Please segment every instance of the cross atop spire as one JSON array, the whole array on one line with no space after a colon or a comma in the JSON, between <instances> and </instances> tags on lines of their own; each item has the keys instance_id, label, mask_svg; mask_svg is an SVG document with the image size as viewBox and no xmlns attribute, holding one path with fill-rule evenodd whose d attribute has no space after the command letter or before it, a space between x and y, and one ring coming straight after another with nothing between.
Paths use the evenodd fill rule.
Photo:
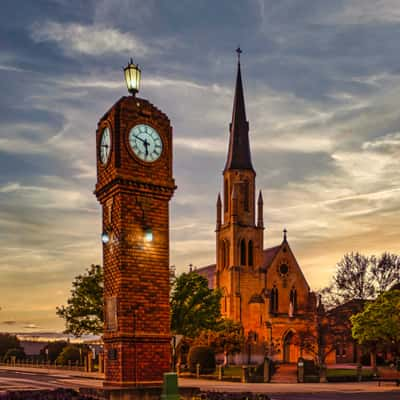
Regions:
<instances>
[{"instance_id":1,"label":"cross atop spire","mask_svg":"<svg viewBox=\"0 0 400 400\"><path fill-rule=\"evenodd\" d=\"M284 228L283 233L283 237L284 241L287 241L287 230L288 229Z\"/></svg>"},{"instance_id":2,"label":"cross atop spire","mask_svg":"<svg viewBox=\"0 0 400 400\"><path fill-rule=\"evenodd\" d=\"M242 52L241 48L240 47L239 45L238 48L236 50L238 57L238 63L240 63L240 56Z\"/></svg>"},{"instance_id":3,"label":"cross atop spire","mask_svg":"<svg viewBox=\"0 0 400 400\"><path fill-rule=\"evenodd\" d=\"M224 170L235 169L248 169L253 170L251 158L249 139L248 130L249 132L249 125L246 119L246 115L242 80L240 62L240 55L242 51L239 46L236 50L238 57L238 62L235 92L233 105L232 120L230 127L230 133L229 148L227 160Z\"/></svg>"}]
</instances>

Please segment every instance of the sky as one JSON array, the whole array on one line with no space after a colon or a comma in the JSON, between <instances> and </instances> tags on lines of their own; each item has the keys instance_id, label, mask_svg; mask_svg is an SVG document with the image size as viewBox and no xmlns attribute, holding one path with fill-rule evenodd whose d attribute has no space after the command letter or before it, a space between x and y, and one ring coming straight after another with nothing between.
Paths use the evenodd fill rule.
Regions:
<instances>
[{"instance_id":1,"label":"sky","mask_svg":"<svg viewBox=\"0 0 400 400\"><path fill-rule=\"evenodd\" d=\"M97 121L126 91L122 70L131 57L142 67L141 97L148 99L170 117L174 131L174 174L178 188L171 202L171 262L179 272L187 271L189 262L198 267L215 262L215 202L222 183L222 172L226 158L236 70L236 46L242 46L241 62L253 163L264 199L265 248L281 243L283 228L288 229L288 240L312 289L316 290L328 284L337 263L346 252L357 251L367 254L400 253L400 112L400 2L396 0L229 0L213 1L60 0L2 1L0 22L0 331L62 331L64 322L55 315L55 307L66 303L73 278L94 263L102 263L100 209L93 192L96 179L95 160L95 133Z\"/></svg>"}]
</instances>

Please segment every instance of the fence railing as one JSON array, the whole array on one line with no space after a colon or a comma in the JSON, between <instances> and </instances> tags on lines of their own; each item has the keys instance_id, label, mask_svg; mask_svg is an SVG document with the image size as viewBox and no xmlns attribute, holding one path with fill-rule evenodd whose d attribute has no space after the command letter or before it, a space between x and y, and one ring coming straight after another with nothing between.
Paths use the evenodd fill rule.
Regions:
<instances>
[{"instance_id":1,"label":"fence railing","mask_svg":"<svg viewBox=\"0 0 400 400\"><path fill-rule=\"evenodd\" d=\"M56 362L53 363L44 361L40 361L20 360L15 360L17 361L0 362L0 366L15 367L35 368L42 369L57 369L74 371L78 371L85 372L86 367L79 364L79 362L73 363L75 362L70 362L66 365L57 364Z\"/></svg>"}]
</instances>

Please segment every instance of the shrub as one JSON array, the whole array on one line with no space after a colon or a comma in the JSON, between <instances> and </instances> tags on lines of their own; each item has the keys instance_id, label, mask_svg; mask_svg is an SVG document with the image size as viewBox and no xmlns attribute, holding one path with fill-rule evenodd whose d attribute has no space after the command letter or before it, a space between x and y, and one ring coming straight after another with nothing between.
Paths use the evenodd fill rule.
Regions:
<instances>
[{"instance_id":1,"label":"shrub","mask_svg":"<svg viewBox=\"0 0 400 400\"><path fill-rule=\"evenodd\" d=\"M74 345L67 345L62 351L59 355L56 360L57 364L62 365L67 365L70 360L73 363L75 363L81 359L81 355L79 347Z\"/></svg>"},{"instance_id":2,"label":"shrub","mask_svg":"<svg viewBox=\"0 0 400 400\"><path fill-rule=\"evenodd\" d=\"M200 363L200 373L205 374L214 372L216 367L215 357L215 353L210 347L206 346L194 346L190 348L188 356L189 369L191 373L196 373L196 365Z\"/></svg>"},{"instance_id":3,"label":"shrub","mask_svg":"<svg viewBox=\"0 0 400 400\"><path fill-rule=\"evenodd\" d=\"M47 361L54 362L60 354L64 348L68 345L68 342L62 340L58 341L58 340L53 342L49 342L40 352L41 359Z\"/></svg>"},{"instance_id":4,"label":"shrub","mask_svg":"<svg viewBox=\"0 0 400 400\"><path fill-rule=\"evenodd\" d=\"M316 366L314 361L313 360L303 359L304 367L304 375L307 376L319 376L319 370L318 366Z\"/></svg>"},{"instance_id":5,"label":"shrub","mask_svg":"<svg viewBox=\"0 0 400 400\"><path fill-rule=\"evenodd\" d=\"M8 350L4 356L3 359L4 362L8 362L12 360L12 356L13 358L14 356L16 361L24 359L26 357L23 348L13 348Z\"/></svg>"},{"instance_id":6,"label":"shrub","mask_svg":"<svg viewBox=\"0 0 400 400\"><path fill-rule=\"evenodd\" d=\"M14 335L7 333L0 333L0 359L3 358L9 349L16 349L21 347L18 338Z\"/></svg>"}]
</instances>

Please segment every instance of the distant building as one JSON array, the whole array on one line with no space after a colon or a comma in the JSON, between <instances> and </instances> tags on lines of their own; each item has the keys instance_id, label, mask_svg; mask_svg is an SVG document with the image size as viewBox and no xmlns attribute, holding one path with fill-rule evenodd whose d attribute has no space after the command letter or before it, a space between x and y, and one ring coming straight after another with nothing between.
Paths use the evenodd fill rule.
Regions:
<instances>
[{"instance_id":1,"label":"distant building","mask_svg":"<svg viewBox=\"0 0 400 400\"><path fill-rule=\"evenodd\" d=\"M39 341L41 342L29 340L20 340L20 344L24 351L27 357L39 355L43 349L47 346L49 342Z\"/></svg>"},{"instance_id":2,"label":"distant building","mask_svg":"<svg viewBox=\"0 0 400 400\"><path fill-rule=\"evenodd\" d=\"M356 363L360 362L364 351L362 347L358 344L356 340L352 338L350 317L362 311L366 302L365 300L357 299L353 299L343 304L331 309L326 312L326 317L328 320L332 330L335 334L336 347L336 351L328 356L328 362L339 363Z\"/></svg>"},{"instance_id":3,"label":"distant building","mask_svg":"<svg viewBox=\"0 0 400 400\"><path fill-rule=\"evenodd\" d=\"M102 348L102 341L100 335L84 335L79 338L72 335L59 333L20 333L16 335L19 341L21 346L24 350L25 354L29 357L39 355L44 348L51 342L63 341L76 344L87 344L97 352Z\"/></svg>"}]
</instances>

